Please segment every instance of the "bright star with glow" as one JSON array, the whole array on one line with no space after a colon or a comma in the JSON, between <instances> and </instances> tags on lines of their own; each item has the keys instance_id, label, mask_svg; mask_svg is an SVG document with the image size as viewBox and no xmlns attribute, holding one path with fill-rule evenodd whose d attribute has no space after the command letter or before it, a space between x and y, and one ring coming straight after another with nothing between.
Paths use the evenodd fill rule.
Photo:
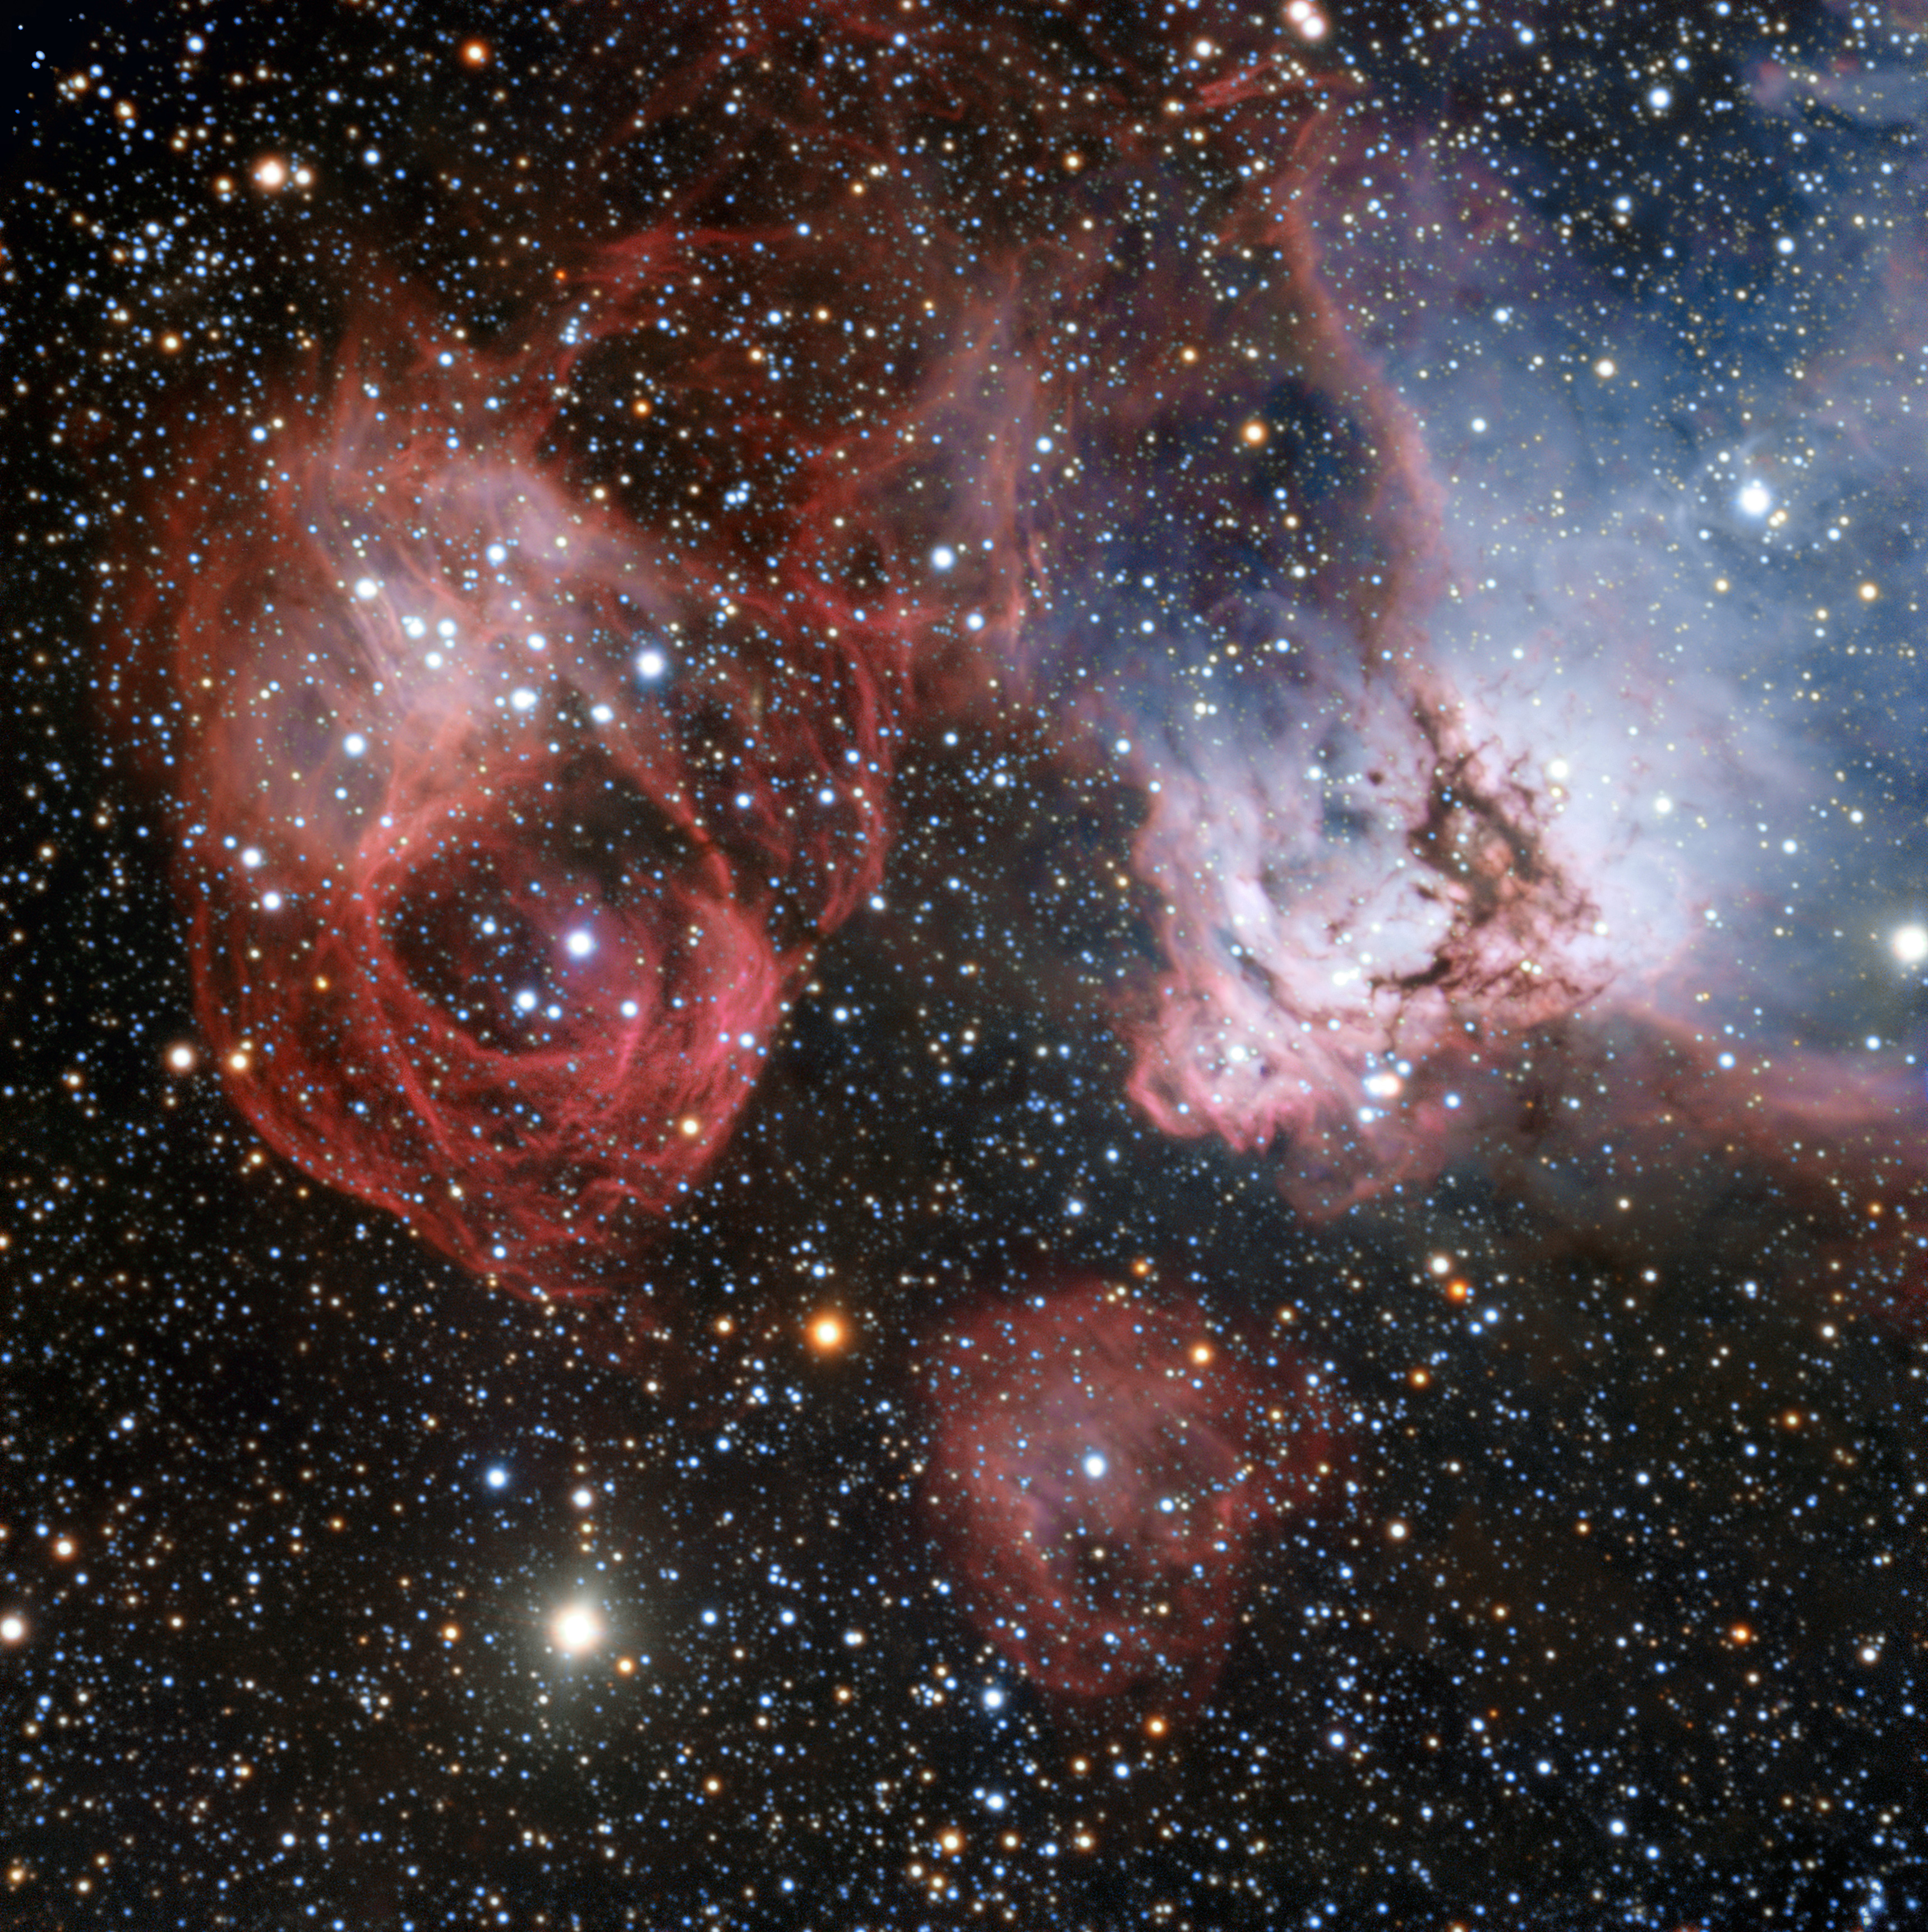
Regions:
<instances>
[{"instance_id":1,"label":"bright star with glow","mask_svg":"<svg viewBox=\"0 0 1928 1932\"><path fill-rule=\"evenodd\" d=\"M568 1654L580 1654L595 1647L604 1634L601 1618L592 1606L576 1604L565 1607L558 1612L551 1626L552 1637L557 1648Z\"/></svg>"}]
</instances>

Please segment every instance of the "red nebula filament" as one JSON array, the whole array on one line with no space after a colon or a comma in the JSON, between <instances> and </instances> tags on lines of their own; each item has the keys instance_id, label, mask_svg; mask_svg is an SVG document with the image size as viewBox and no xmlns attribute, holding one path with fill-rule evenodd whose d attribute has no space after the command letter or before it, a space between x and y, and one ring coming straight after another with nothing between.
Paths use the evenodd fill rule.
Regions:
<instances>
[{"instance_id":1,"label":"red nebula filament","mask_svg":"<svg viewBox=\"0 0 1928 1932\"><path fill-rule=\"evenodd\" d=\"M1255 1539L1309 1502L1331 1460L1331 1411L1320 1372L1279 1356L1261 1371L1211 1333L1199 1309L1155 1306L1094 1278L1078 1278L1014 1304L984 1307L948 1343L932 1382L938 1420L925 1508L961 1584L966 1613L982 1634L1040 1689L1075 1700L1097 1700L1150 1688L1182 1694L1204 1690L1215 1678L1231 1640Z\"/></svg>"}]
</instances>

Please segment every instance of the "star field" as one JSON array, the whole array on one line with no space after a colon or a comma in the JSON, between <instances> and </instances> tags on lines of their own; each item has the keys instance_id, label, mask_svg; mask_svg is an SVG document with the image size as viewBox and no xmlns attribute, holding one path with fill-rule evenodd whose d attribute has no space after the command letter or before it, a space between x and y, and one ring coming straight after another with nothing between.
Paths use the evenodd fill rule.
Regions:
<instances>
[{"instance_id":1,"label":"star field","mask_svg":"<svg viewBox=\"0 0 1928 1932\"><path fill-rule=\"evenodd\" d=\"M1 267L6 828L0 850L0 1734L9 1757L0 1918L25 1927L1493 1928L1906 1928L1928 1914L1922 1570L1927 1490L1921 689L1928 271L1920 6L929 4L302 5L241 18L184 3L22 29Z\"/></svg>"}]
</instances>

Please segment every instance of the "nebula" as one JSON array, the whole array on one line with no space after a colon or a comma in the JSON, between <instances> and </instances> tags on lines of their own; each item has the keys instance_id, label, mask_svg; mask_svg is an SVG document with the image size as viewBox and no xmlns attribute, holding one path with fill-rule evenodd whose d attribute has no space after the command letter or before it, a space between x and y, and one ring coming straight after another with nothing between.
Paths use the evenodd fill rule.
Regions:
<instances>
[{"instance_id":1,"label":"nebula","mask_svg":"<svg viewBox=\"0 0 1928 1932\"><path fill-rule=\"evenodd\" d=\"M1921 724L1928 292L1922 1L1325 10L1313 0L694 0L469 10L427 6L228 8L34 29L6 231L15 849L0 878L14 958L7 1208L9 1504L0 1520L0 1646L34 1688L9 1892L128 1922L321 1918L898 1924L1810 1924L1917 1910L1921 1712L1928 928Z\"/></svg>"},{"instance_id":2,"label":"nebula","mask_svg":"<svg viewBox=\"0 0 1928 1932\"><path fill-rule=\"evenodd\" d=\"M400 290L351 320L352 353L281 400L245 443L223 424L193 436L178 471L168 575L148 575L126 628L143 646L118 696L173 802L200 1024L238 1104L271 1143L310 1172L395 1212L452 1258L525 1292L578 1293L715 1161L817 938L843 920L881 875L893 673L829 604L781 575L772 589L722 580L570 485L540 448L548 420L528 392L552 393L570 358L553 342L544 368L470 352Z\"/></svg>"},{"instance_id":3,"label":"nebula","mask_svg":"<svg viewBox=\"0 0 1928 1932\"><path fill-rule=\"evenodd\" d=\"M1096 531L1060 591L1081 621L1042 626L1067 652L1050 664L1055 687L1090 682L1149 803L1132 858L1150 892L1165 969L1116 1022L1133 1046L1130 1091L1151 1120L1179 1136L1263 1154L1301 1211L1325 1216L1519 1138L1522 1073L1540 1048L1576 1068L1613 1057L1606 1042L1649 1028L1675 1069L1675 1103L1712 1138L1738 1128L1706 1003L1741 1005L1753 964L1736 963L1742 934L1771 932L1784 892L1771 855L1807 848L1758 836L1828 807L1801 722L1765 716L1746 688L1764 673L1798 685L1807 636L1785 604L1749 582L1781 492L1801 488L1798 467L1769 490L1757 433L1672 488L1682 427L1643 425L1616 393L1655 381L1658 358L1604 284L1591 289L1543 219L1504 183L1370 107L1319 112L1296 129L1288 161L1257 172L1216 216L1208 269L1178 298L1183 270L1138 277L1165 308L1156 367L1087 402L1062 522ZM1868 338L1819 377L1843 421L1837 474L1873 482L1897 461L1896 430L1858 396L1868 370L1895 359L1897 316L1863 328ZM1896 1118L1896 1084L1844 1058L1804 1060L1804 1093L1825 1089L1837 1129ZM1529 408L1465 354L1481 338L1563 374ZM1812 1123L1810 1101L1756 1079L1741 1108L1777 1120L1783 1136ZM1555 320L1584 307L1614 316L1613 350L1577 355ZM1612 1138L1619 1112L1603 1114L1590 1093L1588 1130ZM1684 1065L1696 1060L1707 1096L1691 1105ZM1196 236L1171 244L1177 260L1197 260Z\"/></svg>"},{"instance_id":4,"label":"nebula","mask_svg":"<svg viewBox=\"0 0 1928 1932\"><path fill-rule=\"evenodd\" d=\"M1753 511L1715 508L1612 397L1641 368L1638 334L1581 361L1549 318L1553 238L1514 190L1317 66L1318 15L1276 32L1222 9L1133 34L1043 20L907 39L887 10L853 7L811 34L804 64L696 10L625 116L604 122L601 201L553 212L561 265L540 283L505 272L496 319L472 332L398 278L346 297L338 324L266 405L196 423L152 510L163 574L132 572L109 708L175 811L202 1026L250 1118L304 1168L395 1211L471 1269L546 1294L586 1289L714 1166L812 956L884 877L892 775L904 735L945 721L1051 737L1066 763L1118 760L1145 806L1129 858L1161 962L1123 987L1108 1017L1132 1052L1128 1091L1161 1132L1265 1156L1294 1206L1321 1215L1444 1170L1513 1120L1505 1076L1550 1028L1692 1024L1685 995L1767 886L1753 850L1762 800L1816 802L1789 731L1742 713L1731 664L1798 648L1785 610L1724 576ZM1561 374L1555 409L1518 410L1459 338L1471 332ZM1054 103L988 142L959 116L1036 98ZM630 175L646 130L667 141L646 182Z\"/></svg>"},{"instance_id":5,"label":"nebula","mask_svg":"<svg viewBox=\"0 0 1928 1932\"><path fill-rule=\"evenodd\" d=\"M1249 1561L1258 1539L1307 1518L1334 1467L1336 1410L1320 1370L1280 1348L1267 1350L1263 1365L1218 1334L1201 1307L1164 1304L1090 1276L1046 1281L986 1301L946 1336L926 1384L936 1430L924 1493L925 1514L961 1583L966 1615L1012 1665L1045 1692L1079 1701L1148 1693L1168 1700L1199 1694L1215 1679L1236 1631Z\"/></svg>"},{"instance_id":6,"label":"nebula","mask_svg":"<svg viewBox=\"0 0 1928 1932\"><path fill-rule=\"evenodd\" d=\"M567 263L540 281L506 261L494 318L470 327L349 235L336 251L363 266L328 326L267 393L193 411L118 577L104 708L171 820L201 1028L238 1106L272 1144L310 1173L397 1214L445 1254L522 1292L584 1292L714 1164L811 955L881 878L895 742L916 716L999 710L1065 651L1043 634L1096 559L1048 561L1054 428L1083 412L1120 448L1137 434L1090 352L1058 353L1081 303L1127 334L1156 320L1125 304L1138 175L1165 166L1130 112L1183 112L1216 163L1269 116L1303 123L1307 74L1236 20L1168 104L1157 38L1134 56L1080 36L958 31L910 55L889 10L850 8L821 40L821 68L763 60L703 8L682 22L692 40L604 133L601 206L552 207L546 224ZM958 116L1055 75L1066 112L1018 157L971 140ZM667 184L617 184L643 135L674 131ZM988 172L1009 194L995 225L959 218ZM751 136L782 139L790 165L772 173Z\"/></svg>"},{"instance_id":7,"label":"nebula","mask_svg":"<svg viewBox=\"0 0 1928 1932\"><path fill-rule=\"evenodd\" d=\"M1639 690L1572 694L1549 716L1520 687L1596 644L1570 610L1530 609L1533 667L1504 681L1489 674L1499 638L1470 639L1463 615L1478 561L1453 526L1456 498L1383 346L1362 340L1361 321L1397 308L1396 289L1372 286L1370 244L1352 240L1353 208L1370 206L1378 230L1405 237L1444 201L1496 200L1486 183L1430 180L1410 133L1368 124L1308 128L1291 167L1252 190L1222 242L1213 318L1223 338L1204 343L1211 396L1172 395L1167 418L1143 434L1201 500L1129 608L1144 662L1114 685L1152 804L1133 861L1162 907L1159 934L1170 966L1147 1012L1124 1017L1138 1056L1131 1090L1161 1129L1278 1154L1282 1186L1302 1208L1324 1212L1462 1156L1481 1123L1477 1066L1516 1052L1525 1034L1609 995L1634 998L1687 938L1692 889L1640 822L1645 760L1621 752L1600 762L1609 795L1575 801L1568 772L1615 729L1654 728L1657 704ZM1501 308L1510 262L1489 243L1479 297ZM1247 343L1267 345L1261 373L1227 384ZM1495 631L1525 614L1486 608L1479 615ZM1376 179L1363 154L1397 157ZM1510 226L1487 206L1488 231Z\"/></svg>"}]
</instances>

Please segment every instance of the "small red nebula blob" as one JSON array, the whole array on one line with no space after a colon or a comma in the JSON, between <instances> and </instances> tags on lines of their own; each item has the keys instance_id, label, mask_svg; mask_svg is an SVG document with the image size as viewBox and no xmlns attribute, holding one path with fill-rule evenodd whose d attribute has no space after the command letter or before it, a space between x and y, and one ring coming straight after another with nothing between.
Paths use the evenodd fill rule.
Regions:
<instances>
[{"instance_id":1,"label":"small red nebula blob","mask_svg":"<svg viewBox=\"0 0 1928 1932\"><path fill-rule=\"evenodd\" d=\"M1255 1542L1291 1516L1307 1513L1333 1462L1336 1412L1321 1371L1276 1348L1261 1367L1246 1350L1213 1334L1198 1307L1159 1304L1093 1276L1063 1280L1021 1300L984 1305L950 1336L931 1377L936 1432L923 1508L958 1580L965 1613L980 1633L1042 1690L1075 1700L1096 1700L1155 1688L1162 1696L1196 1694L1214 1682L1230 1645Z\"/></svg>"}]
</instances>

